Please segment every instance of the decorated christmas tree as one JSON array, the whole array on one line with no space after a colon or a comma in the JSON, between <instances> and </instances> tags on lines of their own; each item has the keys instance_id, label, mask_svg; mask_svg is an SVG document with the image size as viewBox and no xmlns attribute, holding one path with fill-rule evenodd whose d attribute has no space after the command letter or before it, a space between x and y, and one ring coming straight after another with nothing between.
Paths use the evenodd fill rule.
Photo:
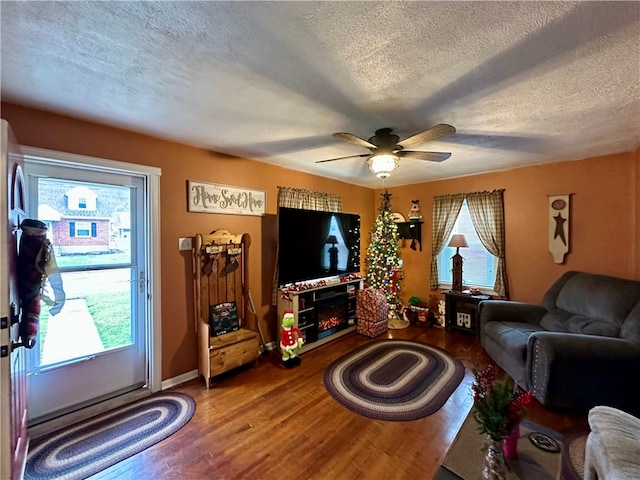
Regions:
<instances>
[{"instance_id":1,"label":"decorated christmas tree","mask_svg":"<svg viewBox=\"0 0 640 480\"><path fill-rule=\"evenodd\" d=\"M385 190L375 222L371 230L371 240L367 252L366 260L367 272L366 277L368 286L372 288L379 288L384 289L390 309L394 308L400 304L400 273L402 262L399 251L399 238L396 224L391 213L390 194Z\"/></svg>"}]
</instances>

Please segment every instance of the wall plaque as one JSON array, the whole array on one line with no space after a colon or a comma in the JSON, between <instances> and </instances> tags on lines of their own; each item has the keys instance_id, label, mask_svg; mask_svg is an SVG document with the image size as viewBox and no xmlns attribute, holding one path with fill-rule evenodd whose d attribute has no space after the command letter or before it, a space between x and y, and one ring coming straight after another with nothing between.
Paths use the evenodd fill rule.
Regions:
<instances>
[{"instance_id":1,"label":"wall plaque","mask_svg":"<svg viewBox=\"0 0 640 480\"><path fill-rule=\"evenodd\" d=\"M569 250L569 244L570 194L548 195L549 209L549 228L548 233L549 251L552 255L555 263L562 264L565 256Z\"/></svg>"},{"instance_id":2,"label":"wall plaque","mask_svg":"<svg viewBox=\"0 0 640 480\"><path fill-rule=\"evenodd\" d=\"M188 212L194 212L224 214L249 215L261 216L265 215L266 205L266 192L258 190L252 190L240 187L200 182L188 180Z\"/></svg>"}]
</instances>

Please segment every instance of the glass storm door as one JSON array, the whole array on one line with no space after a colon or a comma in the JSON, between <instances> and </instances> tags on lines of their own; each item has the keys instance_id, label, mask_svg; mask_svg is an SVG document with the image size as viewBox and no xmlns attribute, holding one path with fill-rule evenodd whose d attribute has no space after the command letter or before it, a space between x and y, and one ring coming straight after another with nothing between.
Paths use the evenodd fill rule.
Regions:
<instances>
[{"instance_id":1,"label":"glass storm door","mask_svg":"<svg viewBox=\"0 0 640 480\"><path fill-rule=\"evenodd\" d=\"M135 176L38 163L27 163L30 201L30 217L44 222L60 275L61 289L55 274L50 274L44 288L37 343L31 353L28 370L29 419L36 423L144 386L147 369L145 338L146 279L145 216L144 179Z\"/></svg>"}]
</instances>

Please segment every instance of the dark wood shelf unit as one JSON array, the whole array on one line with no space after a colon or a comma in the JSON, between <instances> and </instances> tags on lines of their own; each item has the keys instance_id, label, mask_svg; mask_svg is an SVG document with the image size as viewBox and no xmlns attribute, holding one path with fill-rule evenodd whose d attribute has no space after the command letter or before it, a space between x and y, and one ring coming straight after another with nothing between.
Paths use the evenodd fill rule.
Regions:
<instances>
[{"instance_id":1,"label":"dark wood shelf unit","mask_svg":"<svg viewBox=\"0 0 640 480\"><path fill-rule=\"evenodd\" d=\"M342 282L329 284L298 291L290 291L287 297L280 294L278 300L278 313L279 323L278 330L279 336L282 329L281 320L285 311L289 310L293 312L295 319L294 326L301 330L305 342L298 353L303 353L356 330L356 301L358 291L364 288L364 279L359 278ZM332 306L342 305L346 314L346 322L337 328L333 328L322 331L318 331L318 312L328 304Z\"/></svg>"},{"instance_id":2,"label":"dark wood shelf unit","mask_svg":"<svg viewBox=\"0 0 640 480\"><path fill-rule=\"evenodd\" d=\"M422 221L414 221L410 222L396 222L399 238L407 240L416 240L419 245L419 250L422 251L421 234L421 227L424 222Z\"/></svg>"},{"instance_id":3,"label":"dark wood shelf unit","mask_svg":"<svg viewBox=\"0 0 640 480\"><path fill-rule=\"evenodd\" d=\"M478 315L477 313L478 305L481 301L493 298L489 295L474 295L450 290L442 292L445 296L445 328L448 330L456 330L475 334L479 336L478 321Z\"/></svg>"}]
</instances>

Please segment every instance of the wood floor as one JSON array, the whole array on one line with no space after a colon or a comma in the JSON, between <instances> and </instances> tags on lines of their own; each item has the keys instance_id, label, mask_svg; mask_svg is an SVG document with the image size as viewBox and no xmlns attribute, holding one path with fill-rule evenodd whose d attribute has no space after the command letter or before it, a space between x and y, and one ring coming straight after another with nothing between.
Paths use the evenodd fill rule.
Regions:
<instances>
[{"instance_id":1,"label":"wood floor","mask_svg":"<svg viewBox=\"0 0 640 480\"><path fill-rule=\"evenodd\" d=\"M444 406L433 415L410 422L388 422L369 419L350 412L335 401L326 391L323 384L323 371L330 362L372 339L353 333L303 354L301 366L291 370L282 368L278 352L263 355L256 367L249 367L215 379L208 391L201 378L179 386L175 390L190 394L197 402L195 415L186 426L166 440L94 476L93 480L134 479L217 479L263 479L270 480L323 479L431 479L441 462L472 405L470 386L473 381L471 369L484 367L490 361L474 336L429 327L411 326L403 330L395 330L375 339L392 338L409 339L442 347L460 359L466 368L465 378ZM550 411L535 403L529 410L527 418L564 433L587 427L586 417Z\"/></svg>"}]
</instances>

